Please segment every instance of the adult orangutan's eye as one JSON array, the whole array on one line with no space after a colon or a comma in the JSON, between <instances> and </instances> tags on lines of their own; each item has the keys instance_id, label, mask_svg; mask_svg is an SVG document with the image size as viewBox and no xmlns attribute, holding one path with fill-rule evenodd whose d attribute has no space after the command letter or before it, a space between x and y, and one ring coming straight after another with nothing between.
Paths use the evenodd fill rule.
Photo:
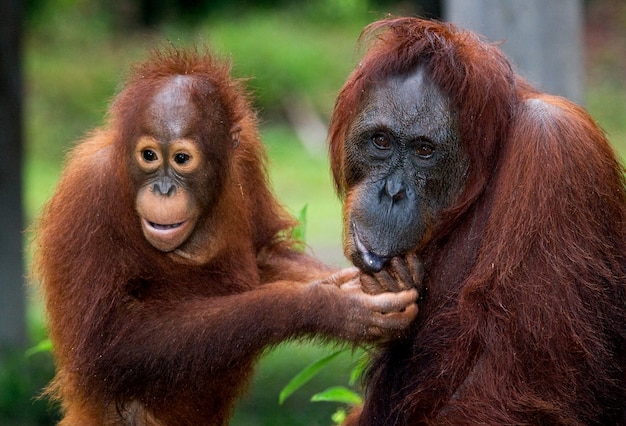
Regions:
<instances>
[{"instance_id":1,"label":"adult orangutan's eye","mask_svg":"<svg viewBox=\"0 0 626 426\"><path fill-rule=\"evenodd\" d=\"M425 159L432 157L434 153L434 148L429 144L423 143L418 146L417 151L418 156Z\"/></svg>"},{"instance_id":2,"label":"adult orangutan's eye","mask_svg":"<svg viewBox=\"0 0 626 426\"><path fill-rule=\"evenodd\" d=\"M391 143L389 139L386 134L376 133L372 138L372 142L376 148L384 150L390 149L391 147Z\"/></svg>"}]
</instances>

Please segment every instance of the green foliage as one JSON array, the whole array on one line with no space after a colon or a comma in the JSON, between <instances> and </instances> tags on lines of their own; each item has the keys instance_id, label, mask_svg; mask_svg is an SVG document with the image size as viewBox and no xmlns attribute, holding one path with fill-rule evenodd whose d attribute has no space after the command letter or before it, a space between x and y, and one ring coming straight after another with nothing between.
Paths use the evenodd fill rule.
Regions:
<instances>
[{"instance_id":1,"label":"green foliage","mask_svg":"<svg viewBox=\"0 0 626 426\"><path fill-rule=\"evenodd\" d=\"M361 356L356 364L352 369L350 374L349 385L354 387L363 375L368 364L368 356Z\"/></svg>"},{"instance_id":2,"label":"green foliage","mask_svg":"<svg viewBox=\"0 0 626 426\"><path fill-rule=\"evenodd\" d=\"M328 158L324 156L317 156L310 153L299 143L297 137L291 129L285 124L277 125L265 125L262 135L270 158L269 172L272 186L279 199L291 212L297 215L302 206L306 204L306 240L307 246L316 248L316 254L330 246L341 247L342 226L341 221L341 205L333 190Z\"/></svg>"},{"instance_id":3,"label":"green foliage","mask_svg":"<svg viewBox=\"0 0 626 426\"><path fill-rule=\"evenodd\" d=\"M257 104L265 116L272 118L282 118L287 107L285 103L290 97L306 95L324 116L330 112L335 96L343 81L355 64L354 44L362 26L368 19L363 16L354 16L349 20L337 22L333 25L323 20L316 20L314 14L307 14L301 9L296 12L259 11L226 20L211 20L199 26L194 33L194 38L208 40L211 46L232 57L234 74L244 77L252 77L247 83L254 92Z\"/></svg>"},{"instance_id":4,"label":"green foliage","mask_svg":"<svg viewBox=\"0 0 626 426\"><path fill-rule=\"evenodd\" d=\"M292 238L296 243L296 247L299 251L304 252L306 248L306 218L308 205L306 203L300 211L297 216L298 224L292 231Z\"/></svg>"},{"instance_id":5,"label":"green foliage","mask_svg":"<svg viewBox=\"0 0 626 426\"><path fill-rule=\"evenodd\" d=\"M55 420L58 416L54 407L46 400L38 397L52 376L54 368L50 354L43 354L26 358L22 351L0 351L0 423L4 426L22 426L49 425L56 424Z\"/></svg>"},{"instance_id":6,"label":"green foliage","mask_svg":"<svg viewBox=\"0 0 626 426\"><path fill-rule=\"evenodd\" d=\"M362 403L362 397L356 392L351 390L346 387L342 386L333 386L323 391L312 396L311 399L312 402L334 402L353 405Z\"/></svg>"},{"instance_id":7,"label":"green foliage","mask_svg":"<svg viewBox=\"0 0 626 426\"><path fill-rule=\"evenodd\" d=\"M283 404L284 401L331 364L334 359L341 354L347 352L347 348L333 353L314 362L306 367L289 381L281 391L279 395L279 404ZM347 387L335 385L315 394L311 398L311 402L330 402L347 405L356 405L362 403L362 396L357 392ZM356 382L361 376L366 365L366 357L362 357L361 359L351 371L349 385L354 386ZM345 408L340 406L336 410L331 417L334 423L340 424L345 420L346 414Z\"/></svg>"},{"instance_id":8,"label":"green foliage","mask_svg":"<svg viewBox=\"0 0 626 426\"><path fill-rule=\"evenodd\" d=\"M314 377L336 357L344 351L338 351L318 360L305 368L292 379L282 390L279 395L279 404L282 404L291 395Z\"/></svg>"},{"instance_id":9,"label":"green foliage","mask_svg":"<svg viewBox=\"0 0 626 426\"><path fill-rule=\"evenodd\" d=\"M609 139L616 150L623 160L626 160L626 95L625 84L609 80L605 80L595 86L593 90L588 93L587 100L587 106L594 118L597 119L600 125L606 132Z\"/></svg>"},{"instance_id":10,"label":"green foliage","mask_svg":"<svg viewBox=\"0 0 626 426\"><path fill-rule=\"evenodd\" d=\"M347 412L344 408L340 407L334 412L330 419L334 422L332 423L339 425L343 424L347 416Z\"/></svg>"},{"instance_id":11,"label":"green foliage","mask_svg":"<svg viewBox=\"0 0 626 426\"><path fill-rule=\"evenodd\" d=\"M52 349L52 343L50 339L45 339L40 342L36 345L30 348L25 352L25 356L27 357L31 357L39 353L46 352L50 352Z\"/></svg>"},{"instance_id":12,"label":"green foliage","mask_svg":"<svg viewBox=\"0 0 626 426\"><path fill-rule=\"evenodd\" d=\"M235 414L230 423L233 426L273 426L277 425L304 426L328 425L336 407L335 403L310 403L310 395L337 383L347 383L354 356L349 351L344 351L335 358L312 379L283 401L282 405L277 404L278 396L288 382L301 370L312 363L337 351L337 347L321 345L317 342L295 341L282 344L262 358L254 378L251 390L236 406Z\"/></svg>"}]
</instances>

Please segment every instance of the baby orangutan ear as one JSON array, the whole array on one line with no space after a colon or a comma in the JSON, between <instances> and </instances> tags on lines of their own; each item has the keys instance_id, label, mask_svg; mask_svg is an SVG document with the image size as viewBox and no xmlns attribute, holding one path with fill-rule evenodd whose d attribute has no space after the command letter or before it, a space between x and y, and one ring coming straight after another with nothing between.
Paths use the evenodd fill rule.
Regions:
<instances>
[{"instance_id":1,"label":"baby orangutan ear","mask_svg":"<svg viewBox=\"0 0 626 426\"><path fill-rule=\"evenodd\" d=\"M240 138L241 126L238 124L234 124L236 125L233 125L230 131L230 134L233 145L233 148L237 148L240 142Z\"/></svg>"}]
</instances>

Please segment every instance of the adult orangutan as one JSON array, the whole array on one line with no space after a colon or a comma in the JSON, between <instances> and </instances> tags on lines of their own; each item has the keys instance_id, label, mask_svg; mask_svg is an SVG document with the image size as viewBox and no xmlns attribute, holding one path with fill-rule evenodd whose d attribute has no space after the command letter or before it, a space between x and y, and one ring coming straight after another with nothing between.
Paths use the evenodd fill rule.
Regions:
<instances>
[{"instance_id":1,"label":"adult orangutan","mask_svg":"<svg viewBox=\"0 0 626 426\"><path fill-rule=\"evenodd\" d=\"M36 268L43 286L58 371L50 392L61 401L64 414L63 425L129 424L138 425L226 425L235 399L246 386L255 360L264 348L289 338L313 335L362 342L399 333L417 314L416 290L372 296L361 291L353 269L336 273L295 249L288 236L295 221L281 208L267 186L263 151L253 113L241 82L229 78L229 65L206 53L171 48L158 51L135 68L125 87L112 104L107 124L80 143L71 153L54 196L44 210L38 227Z\"/></svg>"},{"instance_id":2,"label":"adult orangutan","mask_svg":"<svg viewBox=\"0 0 626 426\"><path fill-rule=\"evenodd\" d=\"M348 425L528 425L532 424L605 425L626 424L626 190L623 169L603 133L583 109L564 99L537 91L515 74L497 48L453 25L410 18L391 18L368 25L363 34L373 41L338 96L330 128L331 162L337 189L344 202L344 252L359 267L375 275L391 257L414 255L423 261L425 277L420 288L420 313L404 336L379 345L366 378L365 404L350 415ZM376 289L370 279L362 280L365 288Z\"/></svg>"}]
</instances>

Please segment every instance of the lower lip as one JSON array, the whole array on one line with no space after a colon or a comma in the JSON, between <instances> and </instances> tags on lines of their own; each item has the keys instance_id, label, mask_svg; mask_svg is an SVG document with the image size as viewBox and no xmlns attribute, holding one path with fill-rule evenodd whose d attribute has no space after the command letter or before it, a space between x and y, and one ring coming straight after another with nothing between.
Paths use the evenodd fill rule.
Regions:
<instances>
[{"instance_id":1,"label":"lower lip","mask_svg":"<svg viewBox=\"0 0 626 426\"><path fill-rule=\"evenodd\" d=\"M355 225L353 223L353 237L359 257L370 270L374 272L380 272L388 258L380 257L368 250L365 246L360 239L358 235L358 231Z\"/></svg>"}]
</instances>

